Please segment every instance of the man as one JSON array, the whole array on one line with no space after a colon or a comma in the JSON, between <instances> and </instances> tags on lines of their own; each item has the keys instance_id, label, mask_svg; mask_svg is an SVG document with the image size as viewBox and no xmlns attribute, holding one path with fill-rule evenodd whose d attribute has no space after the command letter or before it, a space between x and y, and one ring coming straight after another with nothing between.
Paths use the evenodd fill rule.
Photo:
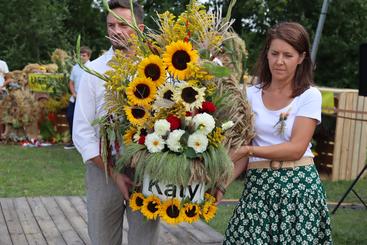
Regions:
<instances>
[{"instance_id":1,"label":"man","mask_svg":"<svg viewBox=\"0 0 367 245\"><path fill-rule=\"evenodd\" d=\"M5 80L4 78L6 73L10 72L9 71L8 67L6 62L2 60L0 60L0 89L2 88Z\"/></svg>"},{"instance_id":2,"label":"man","mask_svg":"<svg viewBox=\"0 0 367 245\"><path fill-rule=\"evenodd\" d=\"M80 64L75 64L72 69L69 84L69 90L70 88L71 95L67 109L66 114L68 121L70 133L71 137L72 135L73 121L74 115L75 103L80 82L81 77L84 71L83 70L79 65ZM88 47L81 47L80 50L80 54L81 60L83 64L87 65L91 56L92 52ZM65 146L64 145L64 149L73 149L75 148L72 140L71 143Z\"/></svg>"},{"instance_id":3,"label":"man","mask_svg":"<svg viewBox=\"0 0 367 245\"><path fill-rule=\"evenodd\" d=\"M122 240L122 229L124 212L126 212L129 225L128 236L128 245L158 244L159 226L158 221L148 221L138 212L132 212L128 205L129 193L128 189L131 184L130 178L125 174L109 171L108 181L106 181L104 166L100 152L100 146L99 127L92 124L95 119L106 114L103 108L104 102L104 81L88 73L84 73L81 80L75 112L73 134L73 140L87 167L86 185L87 190L88 231L93 245L120 245ZM120 39L133 34L133 30L124 24L120 22L110 13L107 16L107 25L108 35L111 41L112 47L97 59L89 63L88 67L102 74L111 69L108 64L114 54L114 50L119 49L127 52L126 47L121 46L114 39ZM132 17L130 9L130 4L128 0L110 0L109 7L118 15L123 17L131 23ZM143 15L143 11L140 5L134 4L134 15L141 31L144 27L142 23Z\"/></svg>"}]
</instances>

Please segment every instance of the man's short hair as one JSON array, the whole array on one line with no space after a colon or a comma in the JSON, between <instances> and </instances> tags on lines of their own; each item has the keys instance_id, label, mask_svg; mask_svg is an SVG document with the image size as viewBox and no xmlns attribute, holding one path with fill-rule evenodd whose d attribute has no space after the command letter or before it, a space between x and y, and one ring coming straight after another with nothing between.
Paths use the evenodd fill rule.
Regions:
<instances>
[{"instance_id":1,"label":"man's short hair","mask_svg":"<svg viewBox=\"0 0 367 245\"><path fill-rule=\"evenodd\" d=\"M116 8L123 8L130 9L130 1L128 0L109 0L108 3L109 8L112 10ZM138 24L142 24L143 23L144 11L141 5L137 3L137 2L133 0L133 3L134 15Z\"/></svg>"},{"instance_id":2,"label":"man's short hair","mask_svg":"<svg viewBox=\"0 0 367 245\"><path fill-rule=\"evenodd\" d=\"M85 53L89 55L90 57L92 53L92 52L90 48L86 46L82 46L80 49L80 53Z\"/></svg>"}]
</instances>

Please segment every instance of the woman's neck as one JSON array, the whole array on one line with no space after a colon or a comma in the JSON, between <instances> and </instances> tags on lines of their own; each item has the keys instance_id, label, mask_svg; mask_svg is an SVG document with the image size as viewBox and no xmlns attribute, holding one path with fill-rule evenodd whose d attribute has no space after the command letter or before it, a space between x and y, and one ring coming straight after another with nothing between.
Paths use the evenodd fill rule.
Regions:
<instances>
[{"instance_id":1,"label":"woman's neck","mask_svg":"<svg viewBox=\"0 0 367 245\"><path fill-rule=\"evenodd\" d=\"M268 88L266 89L268 92L281 93L290 93L288 92L292 91L292 82L290 81L275 81L273 80L270 84Z\"/></svg>"}]
</instances>

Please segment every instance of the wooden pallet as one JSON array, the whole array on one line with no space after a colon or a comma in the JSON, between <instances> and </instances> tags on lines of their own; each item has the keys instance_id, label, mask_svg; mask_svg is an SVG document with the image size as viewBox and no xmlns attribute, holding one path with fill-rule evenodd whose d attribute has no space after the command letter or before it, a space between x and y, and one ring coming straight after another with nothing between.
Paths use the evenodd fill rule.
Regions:
<instances>
[{"instance_id":1,"label":"wooden pallet","mask_svg":"<svg viewBox=\"0 0 367 245\"><path fill-rule=\"evenodd\" d=\"M15 245L38 244L36 245L51 244L65 245L74 244L90 244L90 241L87 230L87 222L86 201L84 197L73 196L65 197L31 197L9 198L0 198L0 245ZM223 236L201 221L191 225L186 223L173 226L161 222L160 227L160 231L159 244L175 244L179 245L184 244L222 244ZM123 239L123 245L127 245L127 232L128 226L125 218L124 222Z\"/></svg>"},{"instance_id":2,"label":"wooden pallet","mask_svg":"<svg viewBox=\"0 0 367 245\"><path fill-rule=\"evenodd\" d=\"M358 94L358 90L348 89L320 88L321 91L330 92L334 92L335 102L335 108L325 108L335 112L329 116L335 117L336 122L335 129L331 130L334 134L324 135L317 139L318 156L315 160L321 170L325 170L331 180L352 180L356 177L366 163L367 153L367 97L359 96Z\"/></svg>"}]
</instances>

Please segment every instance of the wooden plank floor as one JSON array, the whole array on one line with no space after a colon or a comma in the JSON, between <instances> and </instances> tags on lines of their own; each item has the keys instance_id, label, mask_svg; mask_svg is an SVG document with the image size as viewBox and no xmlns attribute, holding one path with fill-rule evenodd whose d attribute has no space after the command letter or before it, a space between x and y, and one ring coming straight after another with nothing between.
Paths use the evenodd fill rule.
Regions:
<instances>
[{"instance_id":1,"label":"wooden plank floor","mask_svg":"<svg viewBox=\"0 0 367 245\"><path fill-rule=\"evenodd\" d=\"M58 196L56 197L38 197L0 198L0 245L39 245L50 244L65 245L90 244L90 240L87 231L87 223L86 200L82 197L72 196L64 197ZM212 245L221 244L223 236L201 221L191 225L186 223L173 226L161 222L159 244L166 245L176 244L183 245L210 244ZM127 223L124 219L123 244L127 244Z\"/></svg>"}]
</instances>

